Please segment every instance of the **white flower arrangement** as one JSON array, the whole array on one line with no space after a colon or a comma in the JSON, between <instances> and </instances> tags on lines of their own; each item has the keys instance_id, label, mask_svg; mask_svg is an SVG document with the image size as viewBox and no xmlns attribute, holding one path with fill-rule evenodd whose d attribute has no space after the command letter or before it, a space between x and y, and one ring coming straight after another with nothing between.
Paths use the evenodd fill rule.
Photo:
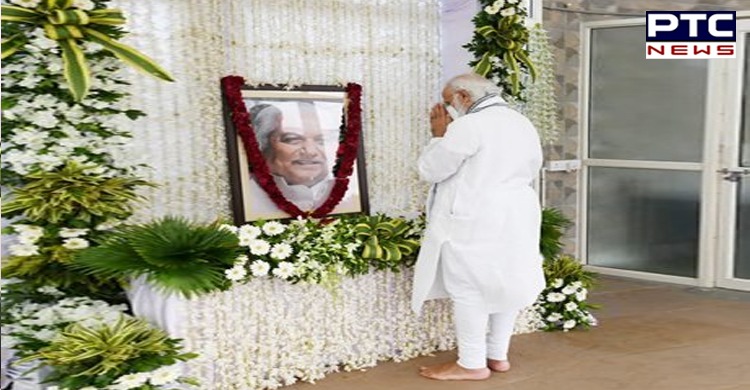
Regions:
<instances>
[{"instance_id":1,"label":"white flower arrangement","mask_svg":"<svg viewBox=\"0 0 750 390\"><path fill-rule=\"evenodd\" d=\"M596 307L588 303L587 298L588 289L584 287L583 283L579 280L574 280L570 279L566 281L561 278L557 278L549 282L545 290L540 295L534 307L542 319L541 328L545 330L554 330L561 329L564 331L568 331L580 326L587 327L596 325L597 321L589 311Z\"/></svg>"}]
</instances>

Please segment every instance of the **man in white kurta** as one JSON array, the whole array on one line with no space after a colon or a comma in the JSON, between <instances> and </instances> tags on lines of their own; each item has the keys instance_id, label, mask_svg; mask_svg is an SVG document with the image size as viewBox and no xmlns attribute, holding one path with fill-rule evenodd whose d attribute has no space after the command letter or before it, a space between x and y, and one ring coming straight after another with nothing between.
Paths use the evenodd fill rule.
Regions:
<instances>
[{"instance_id":1,"label":"man in white kurta","mask_svg":"<svg viewBox=\"0 0 750 390\"><path fill-rule=\"evenodd\" d=\"M419 159L419 171L421 178L433 184L427 206L428 223L416 267L412 301L414 310L420 312L424 300L449 297L453 300L459 358L457 362L423 368L420 374L430 378L444 380L479 380L488 378L492 371L504 372L510 368L507 352L515 320L520 309L532 304L545 285L539 248L541 213L537 195L532 184L542 164L541 146L537 133L527 118L509 107L500 97L498 88L491 82L475 74L467 74L451 79L443 91L444 105L436 105L431 112L432 138Z\"/></svg>"}]
</instances>

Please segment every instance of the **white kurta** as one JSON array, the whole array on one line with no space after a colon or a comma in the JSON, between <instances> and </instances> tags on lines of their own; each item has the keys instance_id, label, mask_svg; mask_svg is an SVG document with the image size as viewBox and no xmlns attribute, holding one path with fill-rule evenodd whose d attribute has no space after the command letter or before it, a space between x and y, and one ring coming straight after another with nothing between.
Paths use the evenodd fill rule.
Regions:
<instances>
[{"instance_id":1,"label":"white kurta","mask_svg":"<svg viewBox=\"0 0 750 390\"><path fill-rule=\"evenodd\" d=\"M478 296L489 312L495 312L519 309L532 304L545 285L539 246L541 215L539 201L532 184L542 165L542 154L539 138L532 124L521 114L504 105L490 107L462 116L450 124L444 137L432 139L419 159L419 173L423 180L434 183L427 205L428 222L415 270L412 307L418 313L425 300L460 295L468 288L477 290L468 292L467 296ZM500 98L492 98L483 102L479 107L502 102Z\"/></svg>"}]
</instances>

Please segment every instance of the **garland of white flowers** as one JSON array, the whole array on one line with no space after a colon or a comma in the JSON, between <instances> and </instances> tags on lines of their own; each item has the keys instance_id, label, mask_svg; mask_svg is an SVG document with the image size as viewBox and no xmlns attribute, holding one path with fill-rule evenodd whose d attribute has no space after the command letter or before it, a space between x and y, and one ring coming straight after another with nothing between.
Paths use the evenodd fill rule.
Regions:
<instances>
[{"instance_id":1,"label":"garland of white flowers","mask_svg":"<svg viewBox=\"0 0 750 390\"><path fill-rule=\"evenodd\" d=\"M558 103L556 95L555 62L551 49L547 33L539 23L531 29L528 44L530 54L529 58L535 66L537 71L537 79L530 84L524 92L525 100L519 107L534 125L538 132L543 143L548 145L553 143L558 139L560 125L558 119Z\"/></svg>"}]
</instances>

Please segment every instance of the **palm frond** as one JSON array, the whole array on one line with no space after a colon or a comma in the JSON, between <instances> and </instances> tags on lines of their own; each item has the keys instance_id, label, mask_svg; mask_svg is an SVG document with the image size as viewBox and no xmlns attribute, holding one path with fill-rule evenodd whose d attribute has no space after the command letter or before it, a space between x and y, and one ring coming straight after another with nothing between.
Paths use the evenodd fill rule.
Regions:
<instances>
[{"instance_id":1,"label":"palm frond","mask_svg":"<svg viewBox=\"0 0 750 390\"><path fill-rule=\"evenodd\" d=\"M563 247L562 238L566 229L571 223L570 219L563 215L561 211L553 208L545 208L542 212L541 237L540 242L540 250L545 259L553 259L561 254Z\"/></svg>"}]
</instances>

